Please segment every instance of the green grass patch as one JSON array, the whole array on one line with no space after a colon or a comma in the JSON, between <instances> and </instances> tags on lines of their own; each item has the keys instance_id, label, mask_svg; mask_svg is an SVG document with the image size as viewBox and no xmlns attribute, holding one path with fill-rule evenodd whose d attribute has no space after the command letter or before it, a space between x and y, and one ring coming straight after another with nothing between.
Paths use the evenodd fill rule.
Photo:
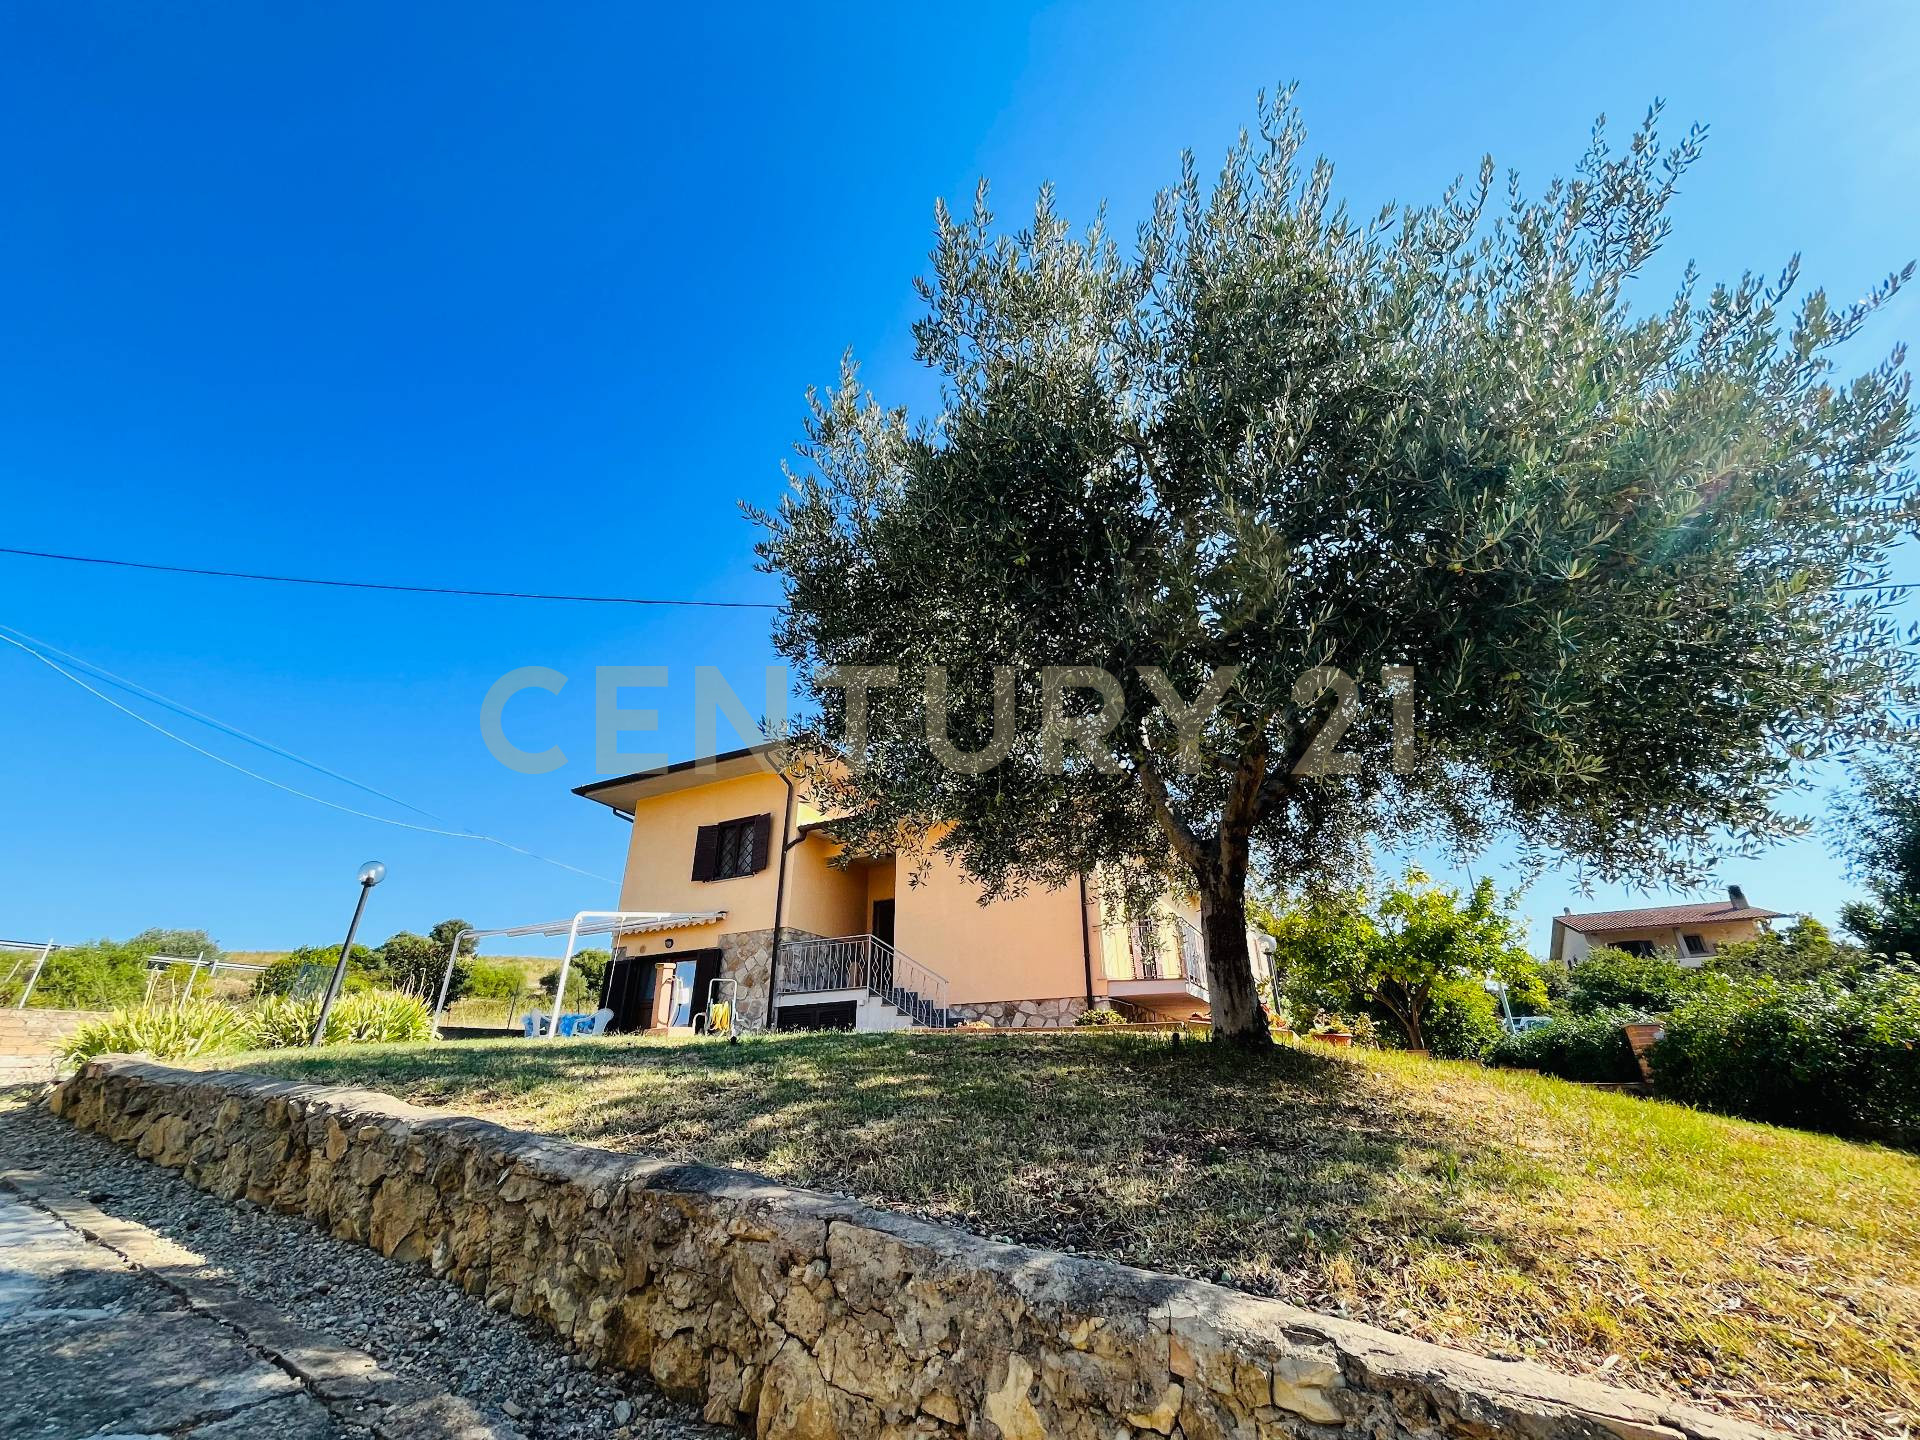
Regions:
<instances>
[{"instance_id":1,"label":"green grass patch","mask_svg":"<svg viewBox=\"0 0 1920 1440\"><path fill-rule=\"evenodd\" d=\"M726 1044L640 1040L463 1043L248 1057L243 1068L290 1078L361 1085L610 1148L736 1166L1001 1236L1214 1280L1447 1343L1665 1392L1802 1433L1874 1436L1920 1417L1920 1158L1888 1149L1742 1122L1539 1077L1381 1052L1337 1053L1304 1043L1250 1058L1220 1046L1086 1031L1069 1035L795 1035Z\"/></svg>"}]
</instances>

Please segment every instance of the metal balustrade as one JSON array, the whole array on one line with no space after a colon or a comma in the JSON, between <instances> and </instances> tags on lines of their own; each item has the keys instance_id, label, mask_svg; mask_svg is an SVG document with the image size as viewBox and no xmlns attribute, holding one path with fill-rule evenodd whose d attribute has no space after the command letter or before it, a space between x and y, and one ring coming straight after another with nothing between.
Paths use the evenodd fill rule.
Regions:
<instances>
[{"instance_id":1,"label":"metal balustrade","mask_svg":"<svg viewBox=\"0 0 1920 1440\"><path fill-rule=\"evenodd\" d=\"M1137 919L1129 928L1130 978L1138 980L1185 980L1200 992L1201 998L1205 998L1208 988L1203 941L1196 927L1179 915ZM1170 919L1172 932L1171 941L1166 931Z\"/></svg>"},{"instance_id":2,"label":"metal balustrade","mask_svg":"<svg viewBox=\"0 0 1920 1440\"><path fill-rule=\"evenodd\" d=\"M1209 989L1203 939L1196 927L1177 914L1174 918L1179 938L1179 945L1185 977L1201 992L1202 999L1207 996Z\"/></svg>"},{"instance_id":3,"label":"metal balustrade","mask_svg":"<svg viewBox=\"0 0 1920 1440\"><path fill-rule=\"evenodd\" d=\"M871 934L786 942L781 946L776 984L777 996L812 994L845 990L863 990L900 1010L918 1025L943 1028L952 1023L947 1010L948 981Z\"/></svg>"}]
</instances>

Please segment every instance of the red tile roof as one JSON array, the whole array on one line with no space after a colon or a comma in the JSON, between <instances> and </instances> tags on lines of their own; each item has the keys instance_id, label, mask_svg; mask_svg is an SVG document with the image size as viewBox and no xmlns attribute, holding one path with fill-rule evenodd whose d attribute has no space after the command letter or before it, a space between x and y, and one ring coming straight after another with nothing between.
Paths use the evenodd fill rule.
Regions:
<instances>
[{"instance_id":1,"label":"red tile roof","mask_svg":"<svg viewBox=\"0 0 1920 1440\"><path fill-rule=\"evenodd\" d=\"M1685 924L1754 921L1782 918L1783 913L1752 906L1737 907L1725 900L1583 914L1564 914L1554 917L1555 923L1582 934L1606 933L1640 928L1677 927Z\"/></svg>"}]
</instances>

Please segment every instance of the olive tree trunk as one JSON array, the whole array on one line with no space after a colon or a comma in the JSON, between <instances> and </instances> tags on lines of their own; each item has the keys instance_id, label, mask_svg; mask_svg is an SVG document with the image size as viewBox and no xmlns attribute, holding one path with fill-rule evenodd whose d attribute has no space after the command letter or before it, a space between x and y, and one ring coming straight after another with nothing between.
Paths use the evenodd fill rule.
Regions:
<instances>
[{"instance_id":1,"label":"olive tree trunk","mask_svg":"<svg viewBox=\"0 0 1920 1440\"><path fill-rule=\"evenodd\" d=\"M1256 989L1246 931L1245 854L1236 867L1230 861L1202 880L1200 891L1201 934L1205 952L1212 1020L1216 1038L1251 1047L1269 1045L1271 1037L1264 1010Z\"/></svg>"}]
</instances>

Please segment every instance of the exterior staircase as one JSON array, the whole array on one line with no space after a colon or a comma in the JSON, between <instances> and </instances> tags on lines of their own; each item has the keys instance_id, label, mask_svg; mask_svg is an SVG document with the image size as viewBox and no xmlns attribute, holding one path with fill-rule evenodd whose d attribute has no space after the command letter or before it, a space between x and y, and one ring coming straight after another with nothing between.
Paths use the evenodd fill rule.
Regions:
<instances>
[{"instance_id":1,"label":"exterior staircase","mask_svg":"<svg viewBox=\"0 0 1920 1440\"><path fill-rule=\"evenodd\" d=\"M781 946L776 983L775 1004L783 997L861 991L895 1009L909 1024L929 1028L948 1028L957 1022L948 1009L946 979L896 950L890 943L868 934L787 942Z\"/></svg>"}]
</instances>

